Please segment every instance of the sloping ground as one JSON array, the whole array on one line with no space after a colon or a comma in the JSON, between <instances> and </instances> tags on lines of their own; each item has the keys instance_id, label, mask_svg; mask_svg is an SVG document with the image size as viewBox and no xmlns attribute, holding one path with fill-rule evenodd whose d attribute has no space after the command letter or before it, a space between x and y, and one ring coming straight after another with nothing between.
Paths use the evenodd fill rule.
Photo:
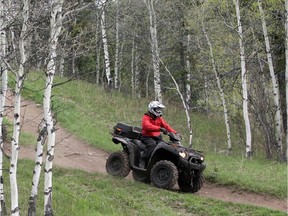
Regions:
<instances>
[{"instance_id":1,"label":"sloping ground","mask_svg":"<svg viewBox=\"0 0 288 216\"><path fill-rule=\"evenodd\" d=\"M56 143L54 165L67 168L74 168L84 170L88 172L96 172L106 174L105 165L108 153L90 146L86 143L76 137L60 126L58 124L56 135ZM208 183L205 183L201 190L194 195L218 199L228 202L242 203L265 207L277 210L286 211L287 213L287 201L266 195L262 195L240 191L236 191L232 189ZM43 116L42 109L33 102L31 101L26 101L22 103L23 106L20 114L23 116L23 123L22 130L35 135L35 144L37 134L38 126ZM19 154L19 158L34 159L35 155L34 147L21 147ZM6 113L11 121L13 120L12 108L7 108ZM9 97L6 102L8 106L11 105L11 97ZM9 151L9 144L7 144L5 149ZM132 181L131 174L127 178Z\"/></svg>"}]
</instances>

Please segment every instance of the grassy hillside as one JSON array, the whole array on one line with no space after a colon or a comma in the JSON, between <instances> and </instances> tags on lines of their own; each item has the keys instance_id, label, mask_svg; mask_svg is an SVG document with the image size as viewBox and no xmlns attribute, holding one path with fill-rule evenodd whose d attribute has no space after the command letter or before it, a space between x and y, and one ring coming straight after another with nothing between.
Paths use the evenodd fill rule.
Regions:
<instances>
[{"instance_id":1,"label":"grassy hillside","mask_svg":"<svg viewBox=\"0 0 288 216\"><path fill-rule=\"evenodd\" d=\"M286 215L286 213L253 206L229 203L200 197L194 194L184 194L160 189L130 180L117 179L104 175L87 173L77 170L69 170L55 167L53 178L53 207L55 215L65 216L130 215L154 215L165 216L169 215L226 216L237 216L241 215L250 216L263 216L267 215L282 216ZM152 98L138 100L116 92L108 93L93 85L78 80L53 89L53 106L59 124L94 146L111 152L122 148L111 142L109 132L114 124L119 121L135 125L140 125L142 115L146 110L147 104ZM204 173L207 180L234 187L257 192L271 194L284 198L287 190L286 180L287 172L285 165L256 158L252 160L246 160L239 152L231 156L214 153L225 148L225 132L220 119L216 118L207 119L203 114L193 114L194 136L194 147L205 152L207 168ZM19 200L21 215L26 215L31 186L33 162L28 160L20 160L18 167ZM185 116L182 108L169 104L165 113L166 119L185 137L184 144L187 140ZM40 103L42 102L42 92L37 90L43 88L43 80L38 78L33 74L26 83L23 95ZM38 215L43 215L43 180L39 186ZM4 171L6 205L9 210L9 188L7 184L9 180L8 172ZM21 145L26 145L34 141L29 134L22 133ZM5 167L9 166L9 161L5 159ZM56 82L64 81L57 77Z\"/></svg>"},{"instance_id":2,"label":"grassy hillside","mask_svg":"<svg viewBox=\"0 0 288 216\"><path fill-rule=\"evenodd\" d=\"M106 92L100 87L81 81L74 81L53 88L53 109L57 117L58 123L90 144L94 146L110 152L121 149L121 146L113 144L109 133L117 122L125 122L132 125L141 125L141 119L144 112L146 112L147 104L154 98L140 99L135 98L116 92ZM226 148L225 139L225 127L223 121L220 117L206 116L200 113L192 113L192 119L194 139L193 147L204 152L206 156L206 161L207 167L204 173L206 180L218 183L224 185L230 185L236 188L247 190L259 193L266 193L283 198L287 198L287 169L286 164L283 164L264 160L262 157L255 157L250 160L244 159L244 146L240 145L239 138L235 135L232 143L234 151L230 157L217 152ZM183 144L188 142L188 132L185 114L181 106L177 107L172 104L165 104L167 108L164 114L167 121L178 131L183 135L184 139ZM43 79L39 78L37 74L31 74L25 85L26 90L22 93L27 97L34 100L38 103L42 103L42 92L37 89L43 89ZM66 81L59 77L54 81L57 83Z\"/></svg>"},{"instance_id":3,"label":"grassy hillside","mask_svg":"<svg viewBox=\"0 0 288 216\"><path fill-rule=\"evenodd\" d=\"M249 216L286 216L285 212L276 211L248 205L243 205L219 201L212 199L204 198L191 194L184 194L163 190L130 180L118 179L98 174L91 174L76 170L70 170L59 168L55 168L53 172L53 206L54 214L58 216L128 216L145 216L149 215L166 216L180 216L184 215L191 216L238 216L242 215ZM18 180L20 199L19 198L20 210L20 215L27 215L28 198L30 194L33 165L33 162L29 160L20 160L18 167ZM37 208L37 215L43 215L43 178L39 187L39 192ZM9 209L9 192L5 186L6 204ZM8 172L4 172L4 182L9 182Z\"/></svg>"}]
</instances>

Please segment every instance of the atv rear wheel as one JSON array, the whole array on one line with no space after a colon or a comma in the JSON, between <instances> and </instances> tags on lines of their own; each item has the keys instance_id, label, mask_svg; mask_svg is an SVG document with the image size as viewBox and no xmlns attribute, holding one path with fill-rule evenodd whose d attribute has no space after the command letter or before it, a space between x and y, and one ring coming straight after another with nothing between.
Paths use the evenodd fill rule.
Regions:
<instances>
[{"instance_id":1,"label":"atv rear wheel","mask_svg":"<svg viewBox=\"0 0 288 216\"><path fill-rule=\"evenodd\" d=\"M116 152L111 154L108 158L106 162L106 169L107 173L113 176L116 176L125 178L129 173L131 169L129 162L128 154L126 152L122 151L120 152Z\"/></svg>"},{"instance_id":2,"label":"atv rear wheel","mask_svg":"<svg viewBox=\"0 0 288 216\"><path fill-rule=\"evenodd\" d=\"M202 172L198 174L193 178L192 179L189 177L180 175L178 180L178 184L180 189L180 191L184 192L188 192L195 193L200 190L203 185L204 181L204 176Z\"/></svg>"},{"instance_id":3,"label":"atv rear wheel","mask_svg":"<svg viewBox=\"0 0 288 216\"><path fill-rule=\"evenodd\" d=\"M176 184L178 177L178 171L176 167L171 161L163 160L164 161L160 161L155 164L152 169L150 175L151 182L157 187L161 188L170 189Z\"/></svg>"},{"instance_id":4,"label":"atv rear wheel","mask_svg":"<svg viewBox=\"0 0 288 216\"><path fill-rule=\"evenodd\" d=\"M144 183L150 184L151 180L150 182L150 176L143 172L135 170L132 170L132 175L135 181L141 182Z\"/></svg>"}]
</instances>

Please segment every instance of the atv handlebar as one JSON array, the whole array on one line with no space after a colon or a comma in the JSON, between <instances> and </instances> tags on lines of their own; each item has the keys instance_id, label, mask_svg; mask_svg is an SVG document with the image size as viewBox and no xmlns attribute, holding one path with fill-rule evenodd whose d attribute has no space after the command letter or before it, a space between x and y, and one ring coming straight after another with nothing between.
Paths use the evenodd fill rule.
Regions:
<instances>
[{"instance_id":1,"label":"atv handlebar","mask_svg":"<svg viewBox=\"0 0 288 216\"><path fill-rule=\"evenodd\" d=\"M168 132L167 135L169 136L170 140L170 141L174 142L178 142L182 140L182 138L180 134L176 134L171 132Z\"/></svg>"}]
</instances>

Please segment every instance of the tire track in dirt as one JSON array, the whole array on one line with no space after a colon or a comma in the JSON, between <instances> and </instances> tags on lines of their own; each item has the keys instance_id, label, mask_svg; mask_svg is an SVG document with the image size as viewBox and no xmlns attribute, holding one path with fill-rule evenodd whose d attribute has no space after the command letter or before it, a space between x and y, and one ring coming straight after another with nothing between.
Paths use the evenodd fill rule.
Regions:
<instances>
[{"instance_id":1,"label":"tire track in dirt","mask_svg":"<svg viewBox=\"0 0 288 216\"><path fill-rule=\"evenodd\" d=\"M106 174L105 165L108 153L94 147L90 146L86 143L67 131L58 124L56 134L56 142L54 164L56 166L83 170L89 172L94 172ZM195 193L195 195L223 200L223 201L255 205L287 212L287 199L285 200L266 195L262 195L241 191L236 191L229 188L208 183L204 183L204 185L199 192ZM37 134L38 126L43 116L43 112L40 106L31 101L27 100L22 102L21 114L22 118L22 130L35 136L35 145ZM34 147L24 147L22 146L19 152L19 157L25 159L35 159L35 152ZM13 109L10 107L13 103L13 97L9 95L6 103L7 105L6 114L12 123L13 117ZM9 151L9 143L6 143L5 149ZM132 178L130 174L127 178L131 180Z\"/></svg>"}]
</instances>

